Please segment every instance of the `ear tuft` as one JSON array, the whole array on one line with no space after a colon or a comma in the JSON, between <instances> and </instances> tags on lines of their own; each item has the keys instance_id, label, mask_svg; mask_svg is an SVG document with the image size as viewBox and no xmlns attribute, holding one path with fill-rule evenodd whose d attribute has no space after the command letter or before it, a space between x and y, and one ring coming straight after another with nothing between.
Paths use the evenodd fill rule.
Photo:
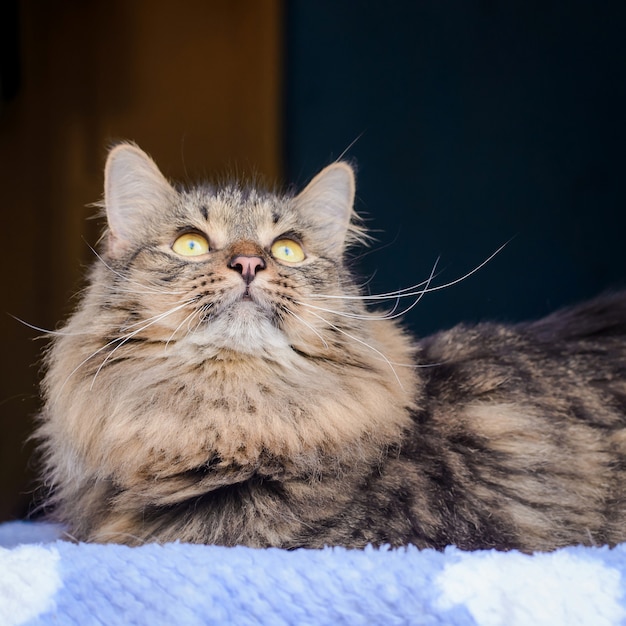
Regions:
<instances>
[{"instance_id":1,"label":"ear tuft","mask_svg":"<svg viewBox=\"0 0 626 626\"><path fill-rule=\"evenodd\" d=\"M169 205L176 196L176 192L162 174L152 159L134 144L124 143L113 148L109 153L105 167L105 180L104 201L110 233L109 246L111 253L120 254L124 252L154 218L157 213Z\"/></svg>"}]
</instances>

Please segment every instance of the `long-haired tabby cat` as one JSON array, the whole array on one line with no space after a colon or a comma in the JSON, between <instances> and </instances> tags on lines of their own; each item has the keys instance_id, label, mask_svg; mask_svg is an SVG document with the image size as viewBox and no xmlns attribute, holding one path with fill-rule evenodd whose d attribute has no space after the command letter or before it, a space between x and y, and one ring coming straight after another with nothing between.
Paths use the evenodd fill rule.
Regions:
<instances>
[{"instance_id":1,"label":"long-haired tabby cat","mask_svg":"<svg viewBox=\"0 0 626 626\"><path fill-rule=\"evenodd\" d=\"M530 324L460 326L418 342L410 338L391 316L369 310L343 259L347 247L365 237L353 210L354 178L351 166L340 162L323 169L298 196L282 196L237 186L174 188L151 159L134 145L122 144L110 151L105 172L105 208L109 225L80 306L51 343L43 386L45 399L39 430L53 515L79 540L130 543L177 540L232 545L295 547L391 545L542 550L570 544L611 544L626 540L626 295L608 296Z\"/></svg>"}]
</instances>

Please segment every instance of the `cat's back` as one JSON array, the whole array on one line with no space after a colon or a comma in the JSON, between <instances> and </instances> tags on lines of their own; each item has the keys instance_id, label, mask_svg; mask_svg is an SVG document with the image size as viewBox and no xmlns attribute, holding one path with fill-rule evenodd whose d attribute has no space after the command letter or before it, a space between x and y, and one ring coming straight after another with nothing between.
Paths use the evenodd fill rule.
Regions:
<instances>
[{"instance_id":1,"label":"cat's back","mask_svg":"<svg viewBox=\"0 0 626 626\"><path fill-rule=\"evenodd\" d=\"M606 294L571 307L562 309L538 321L522 325L539 341L548 345L553 342L575 346L576 342L595 343L599 349L606 349L610 346L615 346L623 355L626 351L626 291L621 291Z\"/></svg>"},{"instance_id":2,"label":"cat's back","mask_svg":"<svg viewBox=\"0 0 626 626\"><path fill-rule=\"evenodd\" d=\"M449 504L457 519L470 519L464 536L461 523L449 529L455 543L469 547L491 544L533 550L577 543L614 543L626 540L623 522L626 517L626 423L626 292L604 296L558 312L538 321L513 325L486 323L471 326L461 325L420 341L423 384L422 410L416 414L413 439L405 444L406 457L423 457L424 440L432 441L432 472L448 472L460 487ZM495 520L512 535L498 534L487 521ZM476 501L486 508L476 519Z\"/></svg>"},{"instance_id":3,"label":"cat's back","mask_svg":"<svg viewBox=\"0 0 626 626\"><path fill-rule=\"evenodd\" d=\"M580 304L559 310L539 320L517 324L480 323L472 326L463 324L423 339L420 343L422 363L426 365L425 374L433 385L438 381L450 380L457 376L456 391L460 394L468 393L477 397L504 387L524 393L547 391L546 386L552 384L555 395L563 385L578 384L580 393L585 391L584 387L605 380L615 384L616 389L626 387L626 291L604 295ZM626 414L626 403L621 410Z\"/></svg>"}]
</instances>

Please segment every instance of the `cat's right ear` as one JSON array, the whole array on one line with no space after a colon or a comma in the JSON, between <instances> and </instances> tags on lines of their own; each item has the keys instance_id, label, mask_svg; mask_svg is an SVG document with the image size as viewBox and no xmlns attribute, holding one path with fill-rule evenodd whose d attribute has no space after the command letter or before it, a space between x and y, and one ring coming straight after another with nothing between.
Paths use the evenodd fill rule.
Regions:
<instances>
[{"instance_id":1,"label":"cat's right ear","mask_svg":"<svg viewBox=\"0 0 626 626\"><path fill-rule=\"evenodd\" d=\"M116 146L110 151L105 165L104 202L109 227L108 242L108 251L114 257L121 256L136 244L159 213L175 199L176 192L149 156L135 145L125 143Z\"/></svg>"}]
</instances>

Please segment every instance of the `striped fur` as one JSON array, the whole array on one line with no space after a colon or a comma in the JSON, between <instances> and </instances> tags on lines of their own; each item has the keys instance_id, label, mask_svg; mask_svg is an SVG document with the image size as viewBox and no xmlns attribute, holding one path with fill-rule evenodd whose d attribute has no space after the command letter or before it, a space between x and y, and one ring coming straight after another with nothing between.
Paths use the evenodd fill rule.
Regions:
<instances>
[{"instance_id":1,"label":"striped fur","mask_svg":"<svg viewBox=\"0 0 626 626\"><path fill-rule=\"evenodd\" d=\"M46 358L43 409L38 430L51 512L77 540L135 544L154 540L292 547L390 545L545 550L572 544L612 544L626 540L626 294L611 295L528 324L461 326L415 342L391 316L368 310L344 262L346 247L366 238L353 211L354 182L351 168L342 162L327 167L298 196L282 196L239 187L176 189L165 180L151 160L136 147L125 143L111 151L105 174L105 205L109 226L81 304L62 330L54 334ZM171 245L178 235L191 231L207 237L212 251L192 259L175 254ZM272 243L284 236L300 243L306 260L290 265L271 256ZM259 256L265 265L248 286L228 261L238 255Z\"/></svg>"}]
</instances>

